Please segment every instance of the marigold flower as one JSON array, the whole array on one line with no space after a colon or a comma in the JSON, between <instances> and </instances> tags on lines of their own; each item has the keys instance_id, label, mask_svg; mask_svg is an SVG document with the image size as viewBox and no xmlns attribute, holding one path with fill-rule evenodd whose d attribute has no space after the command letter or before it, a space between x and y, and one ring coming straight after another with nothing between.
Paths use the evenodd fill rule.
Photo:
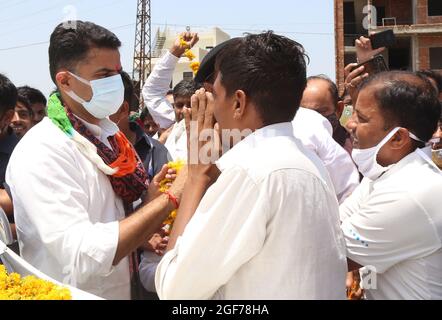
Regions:
<instances>
[{"instance_id":1,"label":"marigold flower","mask_svg":"<svg viewBox=\"0 0 442 320\"><path fill-rule=\"evenodd\" d=\"M192 62L190 65L190 67L192 70L195 75L198 71L200 66L200 63L198 62Z\"/></svg>"},{"instance_id":2,"label":"marigold flower","mask_svg":"<svg viewBox=\"0 0 442 320\"><path fill-rule=\"evenodd\" d=\"M173 210L169 215L167 219L163 222L163 229L167 235L168 234L169 234L172 227L177 214L177 210ZM169 162L168 165L169 168L174 170L178 173L183 168L185 164L185 160L178 160L173 162ZM165 192L169 190L169 188L167 184L172 182L172 180L170 179L165 179L160 182L160 192L164 193Z\"/></svg>"},{"instance_id":3,"label":"marigold flower","mask_svg":"<svg viewBox=\"0 0 442 320\"><path fill-rule=\"evenodd\" d=\"M181 37L180 38L180 46L184 48L189 48L190 46L191 45L187 42Z\"/></svg>"},{"instance_id":4,"label":"marigold flower","mask_svg":"<svg viewBox=\"0 0 442 320\"><path fill-rule=\"evenodd\" d=\"M188 49L187 49L184 54L190 61L193 61L196 57L193 52Z\"/></svg>"},{"instance_id":5,"label":"marigold flower","mask_svg":"<svg viewBox=\"0 0 442 320\"><path fill-rule=\"evenodd\" d=\"M18 273L12 273L8 275L6 268L2 265L0 265L0 300L72 300L71 291L67 288L58 286L48 281L39 279L34 276L27 276L23 278Z\"/></svg>"}]
</instances>

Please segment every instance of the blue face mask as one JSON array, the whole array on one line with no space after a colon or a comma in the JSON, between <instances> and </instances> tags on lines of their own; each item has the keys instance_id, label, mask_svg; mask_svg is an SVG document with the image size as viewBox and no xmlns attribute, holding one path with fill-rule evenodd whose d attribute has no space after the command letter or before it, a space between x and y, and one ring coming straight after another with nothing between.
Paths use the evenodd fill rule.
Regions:
<instances>
[{"instance_id":1,"label":"blue face mask","mask_svg":"<svg viewBox=\"0 0 442 320\"><path fill-rule=\"evenodd\" d=\"M116 113L124 102L124 85L120 74L102 79L88 81L70 72L69 73L81 82L91 87L92 89L93 95L90 101L86 101L72 91L66 92L73 100L79 103L93 116L98 119L103 119Z\"/></svg>"}]
</instances>

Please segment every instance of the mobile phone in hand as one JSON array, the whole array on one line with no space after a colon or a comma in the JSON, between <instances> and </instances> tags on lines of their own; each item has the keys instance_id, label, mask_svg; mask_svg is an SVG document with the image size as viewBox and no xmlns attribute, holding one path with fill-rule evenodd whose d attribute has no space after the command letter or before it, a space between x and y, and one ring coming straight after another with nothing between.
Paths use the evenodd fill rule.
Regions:
<instances>
[{"instance_id":1,"label":"mobile phone in hand","mask_svg":"<svg viewBox=\"0 0 442 320\"><path fill-rule=\"evenodd\" d=\"M360 64L355 67L354 69L356 69L364 65L364 69L363 73L368 73L370 76L384 71L388 71L389 70L382 55L377 55L371 59Z\"/></svg>"},{"instance_id":2,"label":"mobile phone in hand","mask_svg":"<svg viewBox=\"0 0 442 320\"><path fill-rule=\"evenodd\" d=\"M372 48L373 49L377 49L383 47L389 47L395 44L396 38L394 33L393 30L389 29L387 30L373 34L369 36L371 42Z\"/></svg>"}]
</instances>

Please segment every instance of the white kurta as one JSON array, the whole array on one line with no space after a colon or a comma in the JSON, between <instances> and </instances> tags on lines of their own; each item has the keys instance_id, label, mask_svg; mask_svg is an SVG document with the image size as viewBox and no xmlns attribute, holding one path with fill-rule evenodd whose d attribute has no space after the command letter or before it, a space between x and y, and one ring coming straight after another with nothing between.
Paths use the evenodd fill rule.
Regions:
<instances>
[{"instance_id":1,"label":"white kurta","mask_svg":"<svg viewBox=\"0 0 442 320\"><path fill-rule=\"evenodd\" d=\"M339 203L342 203L353 191L359 184L359 173L351 157L346 150L339 145L332 137L332 130L330 122L324 117L315 111L300 107L293 121L294 134L296 138L300 139L303 145L318 155L328 172L332 181Z\"/></svg>"},{"instance_id":2,"label":"white kurta","mask_svg":"<svg viewBox=\"0 0 442 320\"><path fill-rule=\"evenodd\" d=\"M350 259L363 266L376 271L377 275L369 274L367 269L362 272L367 276L366 280L367 298L374 299L442 299L442 198L439 194L442 189L442 176L439 170L422 158L416 151L404 158L383 175L375 181L365 178L357 189L340 207L340 214L347 247L347 254Z\"/></svg>"},{"instance_id":3,"label":"white kurta","mask_svg":"<svg viewBox=\"0 0 442 320\"><path fill-rule=\"evenodd\" d=\"M240 142L222 157L217 164L222 173L218 179L207 191L183 234L178 240L175 248L165 255L158 266L156 274L156 288L161 299L344 299L346 267L345 247L339 224L338 205L329 177L317 156L303 148L297 139L293 138L293 130L290 123L282 123L261 129Z\"/></svg>"},{"instance_id":4,"label":"white kurta","mask_svg":"<svg viewBox=\"0 0 442 320\"><path fill-rule=\"evenodd\" d=\"M179 58L175 56L168 50L163 57L158 61L145 83L142 92L145 105L148 109L154 120L161 128L166 129L172 126L176 121L173 107L167 99L166 94L170 89L170 85L176 65L179 60Z\"/></svg>"},{"instance_id":5,"label":"white kurta","mask_svg":"<svg viewBox=\"0 0 442 320\"><path fill-rule=\"evenodd\" d=\"M130 299L129 259L125 258L116 266L111 266L118 245L119 229L119 221L125 217L121 199L116 196L107 176L100 171L82 154L68 137L46 117L42 122L33 128L21 141L14 151L7 172L7 182L11 189L14 205L15 218L22 257L32 265L49 276L61 282L66 283L107 299ZM116 127L108 120L103 120L101 128L89 126L98 137L104 138L115 133Z\"/></svg>"}]
</instances>

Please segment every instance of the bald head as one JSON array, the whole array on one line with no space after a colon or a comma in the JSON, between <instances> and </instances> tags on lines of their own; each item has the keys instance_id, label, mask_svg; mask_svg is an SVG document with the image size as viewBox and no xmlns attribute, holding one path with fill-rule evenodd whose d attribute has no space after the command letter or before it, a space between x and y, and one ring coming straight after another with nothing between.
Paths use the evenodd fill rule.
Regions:
<instances>
[{"instance_id":1,"label":"bald head","mask_svg":"<svg viewBox=\"0 0 442 320\"><path fill-rule=\"evenodd\" d=\"M305 88L300 106L311 109L316 111L324 116L327 116L331 114L336 112L336 110L339 98L337 88L333 81L332 81L324 75L314 76L308 78L306 90Z\"/></svg>"}]
</instances>

